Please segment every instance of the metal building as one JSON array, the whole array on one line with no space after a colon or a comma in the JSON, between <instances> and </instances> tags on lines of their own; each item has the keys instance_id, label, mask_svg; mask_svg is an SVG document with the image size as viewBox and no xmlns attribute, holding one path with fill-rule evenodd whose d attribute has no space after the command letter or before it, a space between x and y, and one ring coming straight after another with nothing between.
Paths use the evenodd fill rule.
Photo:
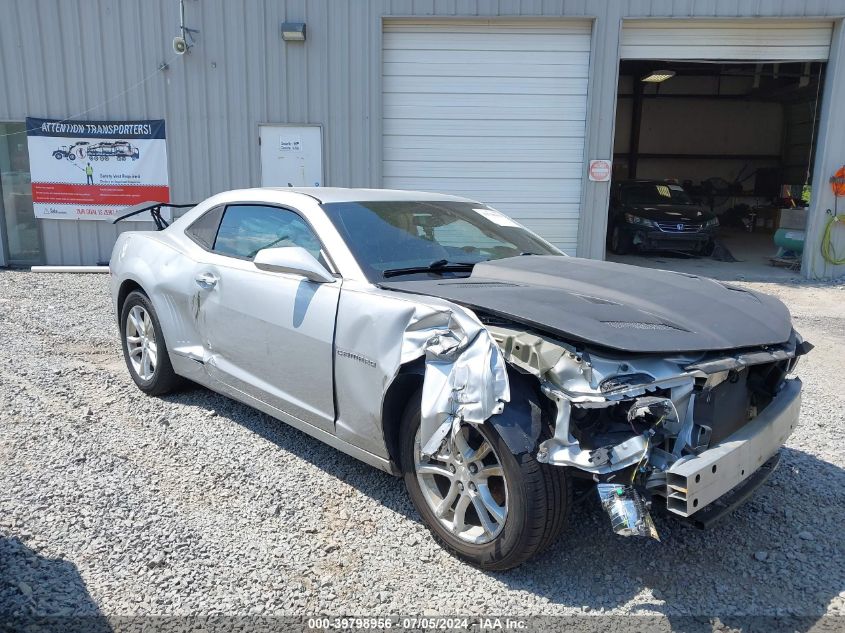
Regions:
<instances>
[{"instance_id":1,"label":"metal building","mask_svg":"<svg viewBox=\"0 0 845 633\"><path fill-rule=\"evenodd\" d=\"M456 193L481 199L512 215L573 255L604 258L610 183L588 179L589 160L613 158L620 60L682 60L762 63L827 62L814 129L812 186L803 273L810 278L845 274L845 266L832 266L816 256L829 209L836 208L828 180L845 161L845 0L245 0L148 0L143 3L114 0L0 0L0 164L3 212L0 224L0 265L91 264L107 260L118 230L146 228L149 224L36 219L32 216L25 134L25 117L83 120L165 119L171 200L197 201L220 190L274 184L272 148L285 126L299 126L297 134L318 149L302 177L325 185L419 189ZM188 54L175 54L172 39L180 33L180 7L187 26L197 30ZM304 42L282 38L282 23L305 23Z\"/></svg>"}]
</instances>

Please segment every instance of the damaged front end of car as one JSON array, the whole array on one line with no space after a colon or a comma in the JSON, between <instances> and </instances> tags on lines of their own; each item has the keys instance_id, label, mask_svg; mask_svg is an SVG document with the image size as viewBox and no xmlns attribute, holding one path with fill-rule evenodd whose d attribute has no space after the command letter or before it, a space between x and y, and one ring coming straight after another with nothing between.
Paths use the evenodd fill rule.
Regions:
<instances>
[{"instance_id":1,"label":"damaged front end of car","mask_svg":"<svg viewBox=\"0 0 845 633\"><path fill-rule=\"evenodd\" d=\"M387 291L349 292L342 298L340 312L360 315L344 321L337 333L336 385L339 408L338 436L356 438L351 420L371 419L372 426L379 425L387 391L404 371L418 371L421 386L420 459L443 452L464 425L491 424L513 454L532 453L540 463L567 469L567 475L593 486L616 534L658 536L649 514L654 506L703 527L729 512L769 476L777 462L779 450L797 425L801 392L801 380L787 377L794 371L798 358L812 349L794 330L786 329L784 342L713 351L633 352L568 338L477 308L473 309L431 296L420 302L411 295ZM356 368L363 361L385 378L377 383ZM370 337L373 326L391 336ZM669 327L654 323L636 323L641 328ZM374 302L378 302L378 323L372 320Z\"/></svg>"},{"instance_id":2,"label":"damaged front end of car","mask_svg":"<svg viewBox=\"0 0 845 633\"><path fill-rule=\"evenodd\" d=\"M788 379L800 356L812 349L795 331L785 344L731 352L684 353L670 356L616 352L587 345L566 343L506 322L482 319L511 367L537 378L542 393L552 404L553 434L539 443L536 454L539 462L572 469L573 474L595 482L599 498L616 534L658 537L648 511L653 504L663 506L669 513L688 519L697 514L713 516L713 502L748 485L762 483L760 471L768 468L797 423L801 386L799 378Z\"/></svg>"}]
</instances>

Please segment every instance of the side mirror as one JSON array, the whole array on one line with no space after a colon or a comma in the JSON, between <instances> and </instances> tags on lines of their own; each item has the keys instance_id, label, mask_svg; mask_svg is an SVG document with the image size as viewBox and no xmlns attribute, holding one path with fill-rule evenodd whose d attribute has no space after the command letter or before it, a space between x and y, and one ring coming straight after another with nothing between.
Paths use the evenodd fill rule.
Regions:
<instances>
[{"instance_id":1,"label":"side mirror","mask_svg":"<svg viewBox=\"0 0 845 633\"><path fill-rule=\"evenodd\" d=\"M271 272L287 273L300 275L316 283L330 283L336 280L308 251L301 247L290 246L286 247L264 248L255 255L253 262L258 269Z\"/></svg>"}]
</instances>

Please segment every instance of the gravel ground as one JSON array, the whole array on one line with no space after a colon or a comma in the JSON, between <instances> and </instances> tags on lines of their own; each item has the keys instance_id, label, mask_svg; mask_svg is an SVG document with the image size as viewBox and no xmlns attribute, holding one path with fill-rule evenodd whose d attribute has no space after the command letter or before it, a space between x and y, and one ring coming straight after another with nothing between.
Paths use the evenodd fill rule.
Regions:
<instances>
[{"instance_id":1,"label":"gravel ground","mask_svg":"<svg viewBox=\"0 0 845 633\"><path fill-rule=\"evenodd\" d=\"M818 347L798 368L806 387L801 424L784 449L781 469L755 496L718 528L703 533L667 519L656 519L662 542L614 537L595 503L578 509L565 533L546 555L507 573L483 573L451 557L434 544L413 510L400 481L373 469L247 407L200 388L162 399L146 398L133 385L124 366L113 321L106 275L50 275L0 271L0 614L171 614L505 614L646 613L672 616L710 614L819 615L845 612L845 559L841 535L845 490L842 412L845 407L845 286L747 284L779 295L791 307L799 330Z\"/></svg>"}]
</instances>

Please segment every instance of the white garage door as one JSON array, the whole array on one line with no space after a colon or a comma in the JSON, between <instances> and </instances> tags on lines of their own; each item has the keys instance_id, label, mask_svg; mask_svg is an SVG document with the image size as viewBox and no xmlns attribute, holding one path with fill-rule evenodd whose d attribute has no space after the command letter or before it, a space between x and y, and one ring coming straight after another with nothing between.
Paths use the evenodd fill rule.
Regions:
<instances>
[{"instance_id":1,"label":"white garage door","mask_svg":"<svg viewBox=\"0 0 845 633\"><path fill-rule=\"evenodd\" d=\"M650 20L624 21L620 57L624 59L766 61L823 61L828 59L833 22L813 20Z\"/></svg>"},{"instance_id":2,"label":"white garage door","mask_svg":"<svg viewBox=\"0 0 845 633\"><path fill-rule=\"evenodd\" d=\"M509 214L571 254L575 254L582 182L588 69L590 46L590 23L556 22L540 21L401 21L385 23L383 61L383 181L385 187L450 193L481 200Z\"/></svg>"}]
</instances>

